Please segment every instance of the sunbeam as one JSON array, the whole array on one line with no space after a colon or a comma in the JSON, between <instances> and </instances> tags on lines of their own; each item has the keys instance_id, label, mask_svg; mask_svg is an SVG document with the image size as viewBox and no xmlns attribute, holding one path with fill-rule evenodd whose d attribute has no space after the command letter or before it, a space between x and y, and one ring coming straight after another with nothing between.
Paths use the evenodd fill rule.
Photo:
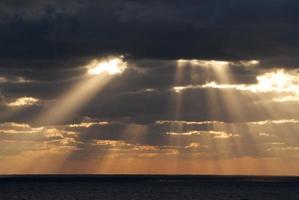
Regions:
<instances>
[{"instance_id":1,"label":"sunbeam","mask_svg":"<svg viewBox=\"0 0 299 200\"><path fill-rule=\"evenodd\" d=\"M113 76L121 73L127 68L127 62L123 61L121 57L112 57L107 59L95 60L91 61L91 63L86 66L87 70L87 75L84 76L82 80L73 87L67 91L67 93L58 98L52 105L48 106L43 114L36 119L39 124L51 124L62 123L73 118L77 111L78 111L85 105L113 78Z\"/></svg>"},{"instance_id":2,"label":"sunbeam","mask_svg":"<svg viewBox=\"0 0 299 200\"><path fill-rule=\"evenodd\" d=\"M36 0L23 1L9 0L0 1L0 199L116 199L226 199L299 199L295 186L299 184L299 11L299 1L293 0L264 1L260 0L201 0L197 1L163 0L146 1L128 0Z\"/></svg>"}]
</instances>

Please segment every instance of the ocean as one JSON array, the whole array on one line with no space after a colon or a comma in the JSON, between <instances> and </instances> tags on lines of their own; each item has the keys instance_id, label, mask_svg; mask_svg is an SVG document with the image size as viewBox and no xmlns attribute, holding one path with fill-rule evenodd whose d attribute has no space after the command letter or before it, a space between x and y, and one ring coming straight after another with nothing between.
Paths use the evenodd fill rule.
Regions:
<instances>
[{"instance_id":1,"label":"ocean","mask_svg":"<svg viewBox=\"0 0 299 200\"><path fill-rule=\"evenodd\" d=\"M139 175L45 175L25 175L23 176L0 176L0 200L294 200L299 200L299 177L272 177L250 176L166 176L154 175L156 176Z\"/></svg>"}]
</instances>

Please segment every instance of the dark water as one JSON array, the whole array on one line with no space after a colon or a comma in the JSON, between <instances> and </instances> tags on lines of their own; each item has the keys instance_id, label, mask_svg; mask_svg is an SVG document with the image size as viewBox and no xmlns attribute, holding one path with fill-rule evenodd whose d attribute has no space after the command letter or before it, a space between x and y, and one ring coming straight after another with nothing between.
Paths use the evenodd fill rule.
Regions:
<instances>
[{"instance_id":1,"label":"dark water","mask_svg":"<svg viewBox=\"0 0 299 200\"><path fill-rule=\"evenodd\" d=\"M248 200L299 200L299 178L291 177L253 177L231 176L4 176L0 178L0 200L161 200L170 200L174 199L183 200Z\"/></svg>"}]
</instances>

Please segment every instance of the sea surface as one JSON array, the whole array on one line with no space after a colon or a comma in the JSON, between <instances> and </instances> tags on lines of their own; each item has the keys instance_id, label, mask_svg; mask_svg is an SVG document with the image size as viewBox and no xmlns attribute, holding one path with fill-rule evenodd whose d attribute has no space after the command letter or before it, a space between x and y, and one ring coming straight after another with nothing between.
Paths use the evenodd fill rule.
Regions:
<instances>
[{"instance_id":1,"label":"sea surface","mask_svg":"<svg viewBox=\"0 0 299 200\"><path fill-rule=\"evenodd\" d=\"M0 200L299 200L299 177L266 177L244 176L138 176L129 176L125 175L119 176L105 175L107 176L82 175L78 176L72 175L37 175L35 176L0 176Z\"/></svg>"}]
</instances>

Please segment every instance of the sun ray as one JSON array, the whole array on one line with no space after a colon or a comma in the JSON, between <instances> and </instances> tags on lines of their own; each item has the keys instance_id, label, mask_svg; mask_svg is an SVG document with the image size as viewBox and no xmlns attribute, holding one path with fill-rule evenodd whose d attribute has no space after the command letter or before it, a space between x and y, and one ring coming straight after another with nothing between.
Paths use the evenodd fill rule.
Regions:
<instances>
[{"instance_id":1,"label":"sun ray","mask_svg":"<svg viewBox=\"0 0 299 200\"><path fill-rule=\"evenodd\" d=\"M85 75L83 79L73 87L65 94L56 101L56 102L49 106L43 114L37 118L37 122L41 124L50 124L61 123L67 120L72 119L73 115L78 111L87 103L112 79L113 75L119 74L123 72L127 67L127 63L120 58L116 58L115 57L102 60L93 60L90 64L86 66L88 75Z\"/></svg>"}]
</instances>

